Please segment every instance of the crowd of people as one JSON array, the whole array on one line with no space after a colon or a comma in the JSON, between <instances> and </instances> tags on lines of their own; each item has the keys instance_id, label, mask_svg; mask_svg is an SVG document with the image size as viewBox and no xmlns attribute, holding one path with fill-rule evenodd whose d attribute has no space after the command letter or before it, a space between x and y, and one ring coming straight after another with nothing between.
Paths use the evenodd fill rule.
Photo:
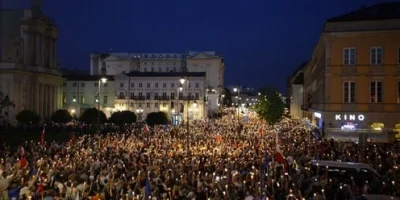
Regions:
<instances>
[{"instance_id":1,"label":"crowd of people","mask_svg":"<svg viewBox=\"0 0 400 200\"><path fill-rule=\"evenodd\" d=\"M311 134L308 127L301 125L303 121L287 118L272 127L255 117L249 117L247 121L238 123L235 114L227 114L219 119L193 122L188 133L186 126L159 126L149 130L146 126L129 130L99 135L91 134L80 137L71 137L70 142L62 143L54 141L27 141L19 146L0 145L0 199L70 199L74 200L85 199L99 200L124 199L128 200L157 199L199 200L260 199L352 199L363 194L380 194L394 196L400 196L400 172L398 168L400 147L398 143L392 144L382 144L368 143L361 148L359 144L338 142L331 139L320 139ZM370 165L380 176L372 181L356 182L352 178L344 179L330 176L327 170L320 169L312 170L311 160L324 160L348 162L360 162Z\"/></svg>"}]
</instances>

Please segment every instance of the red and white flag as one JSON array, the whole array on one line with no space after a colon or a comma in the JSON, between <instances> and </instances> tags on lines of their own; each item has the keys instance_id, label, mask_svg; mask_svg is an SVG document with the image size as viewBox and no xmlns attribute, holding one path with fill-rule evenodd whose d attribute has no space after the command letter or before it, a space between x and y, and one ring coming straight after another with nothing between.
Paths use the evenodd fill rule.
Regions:
<instances>
[{"instance_id":1,"label":"red and white flag","mask_svg":"<svg viewBox=\"0 0 400 200\"><path fill-rule=\"evenodd\" d=\"M149 128L147 124L145 124L144 128L144 132L148 134L150 132Z\"/></svg>"},{"instance_id":2,"label":"red and white flag","mask_svg":"<svg viewBox=\"0 0 400 200\"><path fill-rule=\"evenodd\" d=\"M285 159L283 155L283 151L280 148L279 138L278 131L276 133L276 148L275 159L278 163L283 165L284 169L286 169L286 164Z\"/></svg>"},{"instance_id":3,"label":"red and white flag","mask_svg":"<svg viewBox=\"0 0 400 200\"><path fill-rule=\"evenodd\" d=\"M45 135L45 126L44 124L43 130L40 137L40 143L43 144L44 144L44 141L45 137L44 139Z\"/></svg>"}]
</instances>

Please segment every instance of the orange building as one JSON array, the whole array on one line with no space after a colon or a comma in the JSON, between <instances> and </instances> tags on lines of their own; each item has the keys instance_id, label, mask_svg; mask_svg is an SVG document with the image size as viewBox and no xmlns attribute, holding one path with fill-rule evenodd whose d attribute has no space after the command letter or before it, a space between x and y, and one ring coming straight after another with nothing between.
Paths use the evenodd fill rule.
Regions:
<instances>
[{"instance_id":1,"label":"orange building","mask_svg":"<svg viewBox=\"0 0 400 200\"><path fill-rule=\"evenodd\" d=\"M370 7L366 7L350 13L330 19L326 22L318 43L315 48L311 58L304 70L304 106L308 112L308 118L321 128L364 129L370 129L395 128L396 124L400 124L400 3L382 3Z\"/></svg>"}]
</instances>

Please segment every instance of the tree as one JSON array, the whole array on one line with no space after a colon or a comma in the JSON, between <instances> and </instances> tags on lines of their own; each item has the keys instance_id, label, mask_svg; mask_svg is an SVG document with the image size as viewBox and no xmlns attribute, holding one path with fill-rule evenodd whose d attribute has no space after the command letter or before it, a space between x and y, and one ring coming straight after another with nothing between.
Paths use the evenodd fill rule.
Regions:
<instances>
[{"instance_id":1,"label":"tree","mask_svg":"<svg viewBox=\"0 0 400 200\"><path fill-rule=\"evenodd\" d=\"M146 123L151 126L158 125L164 125L169 123L169 119L168 115L164 112L160 112L162 111L158 112L153 112L148 114L146 118Z\"/></svg>"},{"instance_id":2,"label":"tree","mask_svg":"<svg viewBox=\"0 0 400 200\"><path fill-rule=\"evenodd\" d=\"M4 117L3 116L3 114L2 114L4 109L6 109L10 107L15 107L15 105L13 101L10 101L9 96L4 94L3 92L0 92L0 118ZM8 115L8 113L5 114Z\"/></svg>"},{"instance_id":3,"label":"tree","mask_svg":"<svg viewBox=\"0 0 400 200\"><path fill-rule=\"evenodd\" d=\"M70 113L67 111L69 110L61 109L56 111L52 114L51 119L52 121L56 123L67 123L71 121L72 121L72 117Z\"/></svg>"},{"instance_id":4,"label":"tree","mask_svg":"<svg viewBox=\"0 0 400 200\"><path fill-rule=\"evenodd\" d=\"M123 111L121 112L114 112L111 116L109 120L113 123L120 125L131 123L132 123L136 122L137 118L136 114L134 112L128 111Z\"/></svg>"},{"instance_id":5,"label":"tree","mask_svg":"<svg viewBox=\"0 0 400 200\"><path fill-rule=\"evenodd\" d=\"M224 97L222 101L223 105L226 107L231 107L232 103L232 95L229 89L225 87L224 90Z\"/></svg>"},{"instance_id":6,"label":"tree","mask_svg":"<svg viewBox=\"0 0 400 200\"><path fill-rule=\"evenodd\" d=\"M97 110L99 109L93 108L88 108L82 113L80 117L80 121L85 123L88 124L97 124L98 122L98 117L100 117L100 124L102 124L106 122L107 118L104 112Z\"/></svg>"},{"instance_id":7,"label":"tree","mask_svg":"<svg viewBox=\"0 0 400 200\"><path fill-rule=\"evenodd\" d=\"M38 124L40 120L40 116L36 113L34 111L28 110L24 110L22 111L16 115L16 119L19 123L27 125L30 124Z\"/></svg>"},{"instance_id":8,"label":"tree","mask_svg":"<svg viewBox=\"0 0 400 200\"><path fill-rule=\"evenodd\" d=\"M261 118L265 120L271 125L273 125L280 121L284 113L285 108L285 104L279 92L275 89L271 87L266 86L260 89L260 91L261 95L258 103L255 107L255 110L259 116Z\"/></svg>"}]
</instances>

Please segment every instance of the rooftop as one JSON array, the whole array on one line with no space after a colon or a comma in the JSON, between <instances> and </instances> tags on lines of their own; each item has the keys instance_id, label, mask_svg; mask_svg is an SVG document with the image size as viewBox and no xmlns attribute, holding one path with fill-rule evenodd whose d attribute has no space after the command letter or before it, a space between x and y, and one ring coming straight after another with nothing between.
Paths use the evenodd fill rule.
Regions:
<instances>
[{"instance_id":1,"label":"rooftop","mask_svg":"<svg viewBox=\"0 0 400 200\"><path fill-rule=\"evenodd\" d=\"M327 22L335 22L354 21L375 20L399 19L400 19L400 2L390 2L388 3L381 3L370 6L365 7L361 7L361 8L355 11L339 16L328 19Z\"/></svg>"},{"instance_id":2,"label":"rooftop","mask_svg":"<svg viewBox=\"0 0 400 200\"><path fill-rule=\"evenodd\" d=\"M126 75L132 77L205 77L207 73L203 72L131 72L126 74Z\"/></svg>"},{"instance_id":3,"label":"rooftop","mask_svg":"<svg viewBox=\"0 0 400 200\"><path fill-rule=\"evenodd\" d=\"M64 76L65 79L67 79L67 81L97 81L104 77L107 78L108 81L112 81L114 80L113 76L108 76L92 75L75 75L71 76Z\"/></svg>"}]
</instances>

